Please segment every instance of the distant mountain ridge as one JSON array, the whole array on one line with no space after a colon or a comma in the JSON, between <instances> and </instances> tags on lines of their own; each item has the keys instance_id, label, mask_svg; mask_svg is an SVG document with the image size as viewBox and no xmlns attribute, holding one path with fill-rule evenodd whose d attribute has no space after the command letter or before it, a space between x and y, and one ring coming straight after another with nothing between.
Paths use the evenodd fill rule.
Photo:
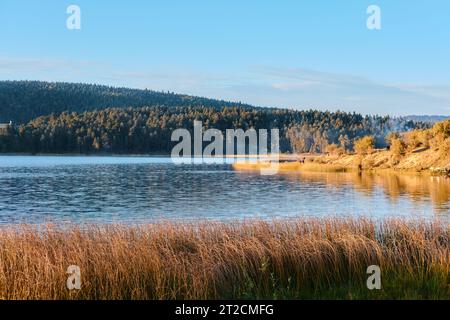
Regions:
<instances>
[{"instance_id":1,"label":"distant mountain ridge","mask_svg":"<svg viewBox=\"0 0 450 320\"><path fill-rule=\"evenodd\" d=\"M403 117L407 120L410 120L416 122L433 123L440 122L445 120L450 119L450 116L438 115L410 115Z\"/></svg>"},{"instance_id":2,"label":"distant mountain ridge","mask_svg":"<svg viewBox=\"0 0 450 320\"><path fill-rule=\"evenodd\" d=\"M64 111L81 113L79 112L101 110L113 107L118 108L152 106L168 106L193 107L197 106L219 108L233 106L255 108L250 105L240 103L172 93L141 89L133 89L92 84L33 81L0 81L0 123L4 122L25 123L40 116L49 115L53 113L58 114Z\"/></svg>"}]
</instances>

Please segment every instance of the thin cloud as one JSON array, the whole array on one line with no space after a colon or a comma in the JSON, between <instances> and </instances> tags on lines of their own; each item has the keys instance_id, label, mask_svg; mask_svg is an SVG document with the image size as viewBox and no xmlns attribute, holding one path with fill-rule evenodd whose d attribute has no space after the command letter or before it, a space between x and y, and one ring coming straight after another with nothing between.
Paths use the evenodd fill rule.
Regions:
<instances>
[{"instance_id":1,"label":"thin cloud","mask_svg":"<svg viewBox=\"0 0 450 320\"><path fill-rule=\"evenodd\" d=\"M306 82L325 85L342 85L344 84L351 85L367 83L372 83L367 79L361 77L349 75L330 73L303 68L284 68L271 66L255 65L250 68L250 71L260 75L283 79L300 80Z\"/></svg>"},{"instance_id":2,"label":"thin cloud","mask_svg":"<svg viewBox=\"0 0 450 320\"><path fill-rule=\"evenodd\" d=\"M358 76L325 72L301 68L282 68L258 65L250 68L250 72L258 76L260 82L256 86L258 92L264 92L263 86L267 88L265 96L261 96L261 103L264 103L264 98L271 101L288 102L298 108L314 108L334 110L341 109L366 113L396 114L397 115L413 113L421 114L426 113L447 114L450 103L450 88L444 86L388 84L378 83L370 79ZM245 90L251 90L248 86Z\"/></svg>"},{"instance_id":3,"label":"thin cloud","mask_svg":"<svg viewBox=\"0 0 450 320\"><path fill-rule=\"evenodd\" d=\"M439 114L448 115L450 110L450 87L446 86L417 84L384 84L359 76L320 71L301 68L283 68L261 65L251 66L247 69L222 71L191 69L176 67L167 68L163 67L137 69L123 66L109 65L103 62L41 59L27 59L0 57L0 77L4 79L19 80L25 79L34 80L80 82L100 83L109 85L142 88L175 92L234 101L240 101L255 105L288 108L356 111L365 114L388 114L395 115L418 114Z\"/></svg>"},{"instance_id":4,"label":"thin cloud","mask_svg":"<svg viewBox=\"0 0 450 320\"><path fill-rule=\"evenodd\" d=\"M74 70L78 70L80 68L86 68L96 66L99 64L91 61L56 60L46 59L38 59L16 58L0 57L0 72L8 71L18 71L37 72L60 71L68 69Z\"/></svg>"}]
</instances>

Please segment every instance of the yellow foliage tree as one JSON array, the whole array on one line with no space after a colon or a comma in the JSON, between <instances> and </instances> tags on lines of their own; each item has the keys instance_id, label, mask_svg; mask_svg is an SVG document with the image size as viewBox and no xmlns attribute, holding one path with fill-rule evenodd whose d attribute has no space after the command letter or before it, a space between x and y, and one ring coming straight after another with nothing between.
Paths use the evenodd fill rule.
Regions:
<instances>
[{"instance_id":1,"label":"yellow foliage tree","mask_svg":"<svg viewBox=\"0 0 450 320\"><path fill-rule=\"evenodd\" d=\"M375 140L374 136L366 136L359 139L354 142L354 149L357 154L367 154L372 152L374 148L374 144Z\"/></svg>"}]
</instances>

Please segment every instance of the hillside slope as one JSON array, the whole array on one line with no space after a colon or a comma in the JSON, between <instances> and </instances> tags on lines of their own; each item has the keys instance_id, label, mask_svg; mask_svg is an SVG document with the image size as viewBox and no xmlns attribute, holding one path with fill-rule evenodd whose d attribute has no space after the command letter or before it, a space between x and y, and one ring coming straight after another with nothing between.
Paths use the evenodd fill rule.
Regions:
<instances>
[{"instance_id":1,"label":"hillside slope","mask_svg":"<svg viewBox=\"0 0 450 320\"><path fill-rule=\"evenodd\" d=\"M74 83L54 83L35 81L0 81L0 122L7 122L11 120L15 123L25 123L40 116L49 115L53 113L58 114L64 111L73 112L80 112L98 110L114 107L120 108L129 107L156 106L201 106L217 108L228 106L250 107L251 106L239 103L178 94L136 89L121 88L98 85Z\"/></svg>"},{"instance_id":2,"label":"hillside slope","mask_svg":"<svg viewBox=\"0 0 450 320\"><path fill-rule=\"evenodd\" d=\"M372 145L368 145L366 149L353 152L333 148L334 152L329 152L325 154L311 155L299 155L283 156L278 168L281 171L310 171L337 172L371 170L393 170L415 172L423 172L450 176L450 120L436 123L431 129L418 129L402 133L391 133L387 138L389 145L387 149L374 149ZM269 161L247 162L242 161L233 165L236 170L260 170L271 165Z\"/></svg>"},{"instance_id":3,"label":"hillside slope","mask_svg":"<svg viewBox=\"0 0 450 320\"><path fill-rule=\"evenodd\" d=\"M375 169L391 169L405 171L421 172L424 171L441 171L446 168L450 169L450 158L439 153L438 150L429 149L414 153L407 153L399 159L393 162L392 152L383 150L362 156L353 154L348 154L339 156L335 155L324 156L315 159L314 163L325 164L338 168L357 169L361 164L361 169L366 169L370 170Z\"/></svg>"}]
</instances>

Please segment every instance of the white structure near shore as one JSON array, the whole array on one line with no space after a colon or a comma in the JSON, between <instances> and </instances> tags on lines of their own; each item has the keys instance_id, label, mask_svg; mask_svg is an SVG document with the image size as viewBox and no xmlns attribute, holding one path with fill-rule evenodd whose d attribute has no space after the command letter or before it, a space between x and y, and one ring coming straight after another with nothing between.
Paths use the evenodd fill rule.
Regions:
<instances>
[{"instance_id":1,"label":"white structure near shore","mask_svg":"<svg viewBox=\"0 0 450 320\"><path fill-rule=\"evenodd\" d=\"M0 123L0 135L5 135L9 134L9 129L12 128L13 124L11 120L9 123Z\"/></svg>"}]
</instances>

